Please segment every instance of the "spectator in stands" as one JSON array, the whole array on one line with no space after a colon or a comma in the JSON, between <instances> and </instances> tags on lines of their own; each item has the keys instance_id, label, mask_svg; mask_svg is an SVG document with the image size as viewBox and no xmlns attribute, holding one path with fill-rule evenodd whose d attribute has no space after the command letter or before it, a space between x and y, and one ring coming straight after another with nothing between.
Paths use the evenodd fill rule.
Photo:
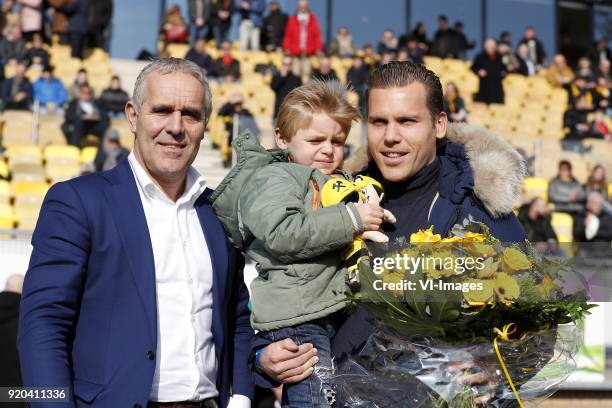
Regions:
<instances>
[{"instance_id":1,"label":"spectator in stands","mask_svg":"<svg viewBox=\"0 0 612 408\"><path fill-rule=\"evenodd\" d=\"M400 48L397 53L397 55L395 59L397 61L403 62L404 61L409 61L410 59L409 55L408 50L404 48Z\"/></svg>"},{"instance_id":2,"label":"spectator in stands","mask_svg":"<svg viewBox=\"0 0 612 408\"><path fill-rule=\"evenodd\" d=\"M80 89L79 97L71 102L66 110L65 121L62 128L67 141L70 145L80 147L83 140L87 135L92 134L101 139L105 133L109 124L109 120L104 105L93 98L93 91L89 85L83 85Z\"/></svg>"},{"instance_id":3,"label":"spectator in stands","mask_svg":"<svg viewBox=\"0 0 612 408\"><path fill-rule=\"evenodd\" d=\"M309 78L311 73L310 56L323 53L323 42L319 22L316 16L310 9L308 0L299 0L296 14L292 16L288 19L283 42L283 49L288 53L294 57L294 73L302 77L302 79Z\"/></svg>"},{"instance_id":4,"label":"spectator in stands","mask_svg":"<svg viewBox=\"0 0 612 408\"><path fill-rule=\"evenodd\" d=\"M592 102L589 102L586 96L580 96L573 101L568 110L564 114L563 121L563 125L566 133L565 140L570 141L580 141L585 138L589 137L593 137L592 128L588 120L588 115L593 107Z\"/></svg>"},{"instance_id":5,"label":"spectator in stands","mask_svg":"<svg viewBox=\"0 0 612 408\"><path fill-rule=\"evenodd\" d=\"M271 87L275 94L275 105L273 118L276 119L280 105L286 96L294 89L302 85L301 78L292 73L293 60L291 56L285 56L283 59L281 68L273 77L271 83Z\"/></svg>"},{"instance_id":6,"label":"spectator in stands","mask_svg":"<svg viewBox=\"0 0 612 408\"><path fill-rule=\"evenodd\" d=\"M240 62L234 58L231 52L231 43L228 41L224 41L221 45L221 55L214 63L212 76L228 82L233 82L240 79Z\"/></svg>"},{"instance_id":7,"label":"spectator in stands","mask_svg":"<svg viewBox=\"0 0 612 408\"><path fill-rule=\"evenodd\" d=\"M71 49L71 54L73 58L83 59L85 44L85 39L87 32L88 5L87 0L70 0L64 4L63 9L66 13L68 17L68 27L67 27Z\"/></svg>"},{"instance_id":8,"label":"spectator in stands","mask_svg":"<svg viewBox=\"0 0 612 408\"><path fill-rule=\"evenodd\" d=\"M559 167L558 175L550 181L548 189L548 199L554 206L554 210L558 212L565 212L574 215L583 212L583 207L586 196L582 184L576 180L572 174L572 167L570 162L562 159L559 163Z\"/></svg>"},{"instance_id":9,"label":"spectator in stands","mask_svg":"<svg viewBox=\"0 0 612 408\"><path fill-rule=\"evenodd\" d=\"M392 61L394 58L394 54L389 52L382 55L380 60L378 63L378 67L385 65Z\"/></svg>"},{"instance_id":10,"label":"spectator in stands","mask_svg":"<svg viewBox=\"0 0 612 408\"><path fill-rule=\"evenodd\" d=\"M543 250L548 249L552 246L557 247L558 239L551 223L551 218L549 208L547 203L542 197L536 197L529 203L522 206L519 210L518 217L527 235L527 239L539 249Z\"/></svg>"},{"instance_id":11,"label":"spectator in stands","mask_svg":"<svg viewBox=\"0 0 612 408\"><path fill-rule=\"evenodd\" d=\"M438 18L438 29L435 33L432 48L432 55L444 58L457 58L459 54L459 39L454 30L449 27L448 20L445 15L440 15Z\"/></svg>"},{"instance_id":12,"label":"spectator in stands","mask_svg":"<svg viewBox=\"0 0 612 408\"><path fill-rule=\"evenodd\" d=\"M335 70L331 67L329 58L324 56L324 57L320 59L319 67L317 69L313 70L311 79L315 80L328 81L339 80Z\"/></svg>"},{"instance_id":13,"label":"spectator in stands","mask_svg":"<svg viewBox=\"0 0 612 408\"><path fill-rule=\"evenodd\" d=\"M111 78L110 86L103 91L100 97L100 100L104 105L108 113L111 118L125 118L125 107L129 97L128 93L122 89L120 78L116 75Z\"/></svg>"},{"instance_id":14,"label":"spectator in stands","mask_svg":"<svg viewBox=\"0 0 612 408\"><path fill-rule=\"evenodd\" d=\"M352 90L356 92L359 97L359 104L360 112L364 115L366 111L366 106L367 100L366 95L367 83L370 73L370 67L364 64L362 56L355 56L352 65L347 72L347 84Z\"/></svg>"},{"instance_id":15,"label":"spectator in stands","mask_svg":"<svg viewBox=\"0 0 612 408\"><path fill-rule=\"evenodd\" d=\"M606 169L601 164L597 164L592 170L589 176L585 185L585 190L587 194L591 192L598 192L605 200L609 200L608 187L608 183L606 175Z\"/></svg>"},{"instance_id":16,"label":"spectator in stands","mask_svg":"<svg viewBox=\"0 0 612 408\"><path fill-rule=\"evenodd\" d=\"M497 51L497 45L495 39L489 38L485 42L483 51L476 56L471 68L474 73L479 76L480 82L479 90L474 96L474 101L483 102L487 104L495 103L504 104L504 93L502 81L506 74L506 70L501 57Z\"/></svg>"},{"instance_id":17,"label":"spectator in stands","mask_svg":"<svg viewBox=\"0 0 612 408\"><path fill-rule=\"evenodd\" d=\"M20 17L21 31L26 42L31 42L33 38L34 34L41 34L43 26L43 0L17 0L17 3L21 9L19 13Z\"/></svg>"},{"instance_id":18,"label":"spectator in stands","mask_svg":"<svg viewBox=\"0 0 612 408\"><path fill-rule=\"evenodd\" d=\"M569 104L574 106L579 98L584 98L585 100L581 108L585 110L592 111L595 107L595 96L592 89L588 87L588 77L577 76L572 82L571 84L565 86L569 96Z\"/></svg>"},{"instance_id":19,"label":"spectator in stands","mask_svg":"<svg viewBox=\"0 0 612 408\"><path fill-rule=\"evenodd\" d=\"M62 82L53 75L53 68L49 66L45 66L41 77L33 84L34 100L38 101L40 105L40 110L41 114L53 114L63 116L64 112L63 108L65 103L67 102L67 92Z\"/></svg>"},{"instance_id":20,"label":"spectator in stands","mask_svg":"<svg viewBox=\"0 0 612 408\"><path fill-rule=\"evenodd\" d=\"M258 51L260 48L261 29L263 25L263 16L266 8L266 4L265 0L241 0L239 9L241 20L239 30L240 48L241 52L250 49Z\"/></svg>"},{"instance_id":21,"label":"spectator in stands","mask_svg":"<svg viewBox=\"0 0 612 408\"><path fill-rule=\"evenodd\" d=\"M529 57L529 47L525 44L521 44L517 49L516 56L517 66L513 72L524 76L533 76L537 73L537 69L535 64Z\"/></svg>"},{"instance_id":22,"label":"spectator in stands","mask_svg":"<svg viewBox=\"0 0 612 408\"><path fill-rule=\"evenodd\" d=\"M466 122L467 118L467 112L464 101L460 94L459 90L454 82L447 82L446 89L444 95L444 101L443 105L444 111L447 115L450 122Z\"/></svg>"},{"instance_id":23,"label":"spectator in stands","mask_svg":"<svg viewBox=\"0 0 612 408\"><path fill-rule=\"evenodd\" d=\"M585 208L587 214L575 216L573 232L575 240L581 242L604 242L608 244L612 241L612 215L605 212L605 200L599 192L592 191L588 194Z\"/></svg>"},{"instance_id":24,"label":"spectator in stands","mask_svg":"<svg viewBox=\"0 0 612 408\"><path fill-rule=\"evenodd\" d=\"M599 109L603 110L608 116L612 116L612 91L610 86L610 82L603 77L598 77L597 81L597 85L594 90L595 100L595 106Z\"/></svg>"},{"instance_id":25,"label":"spectator in stands","mask_svg":"<svg viewBox=\"0 0 612 408\"><path fill-rule=\"evenodd\" d=\"M413 37L409 37L407 40L407 50L410 61L417 63L423 64L424 62L425 50L419 46L417 39Z\"/></svg>"},{"instance_id":26,"label":"spectator in stands","mask_svg":"<svg viewBox=\"0 0 612 408\"><path fill-rule=\"evenodd\" d=\"M105 133L98 148L94 163L95 171L104 171L112 169L123 160L127 158L130 152L120 144L120 134L113 128L108 128Z\"/></svg>"},{"instance_id":27,"label":"spectator in stands","mask_svg":"<svg viewBox=\"0 0 612 408\"><path fill-rule=\"evenodd\" d=\"M562 87L570 83L574 79L574 75L571 69L567 64L565 56L561 54L557 54L554 58L554 61L548 69L547 75L547 79L550 84L555 87Z\"/></svg>"},{"instance_id":28,"label":"spectator in stands","mask_svg":"<svg viewBox=\"0 0 612 408\"><path fill-rule=\"evenodd\" d=\"M592 70L591 62L588 58L584 57L579 59L575 73L577 77L583 77L586 81L586 85L589 89L595 86L596 75L593 69Z\"/></svg>"},{"instance_id":29,"label":"spectator in stands","mask_svg":"<svg viewBox=\"0 0 612 408\"><path fill-rule=\"evenodd\" d=\"M597 74L598 78L604 78L608 83L612 82L612 77L610 69L611 65L611 61L609 60L603 60L599 65L597 70Z\"/></svg>"},{"instance_id":30,"label":"spectator in stands","mask_svg":"<svg viewBox=\"0 0 612 408\"><path fill-rule=\"evenodd\" d=\"M211 9L211 0L189 0L188 5L188 11L190 22L190 31L191 39L190 43L193 44L199 39L204 39L207 37L209 25Z\"/></svg>"},{"instance_id":31,"label":"spectator in stands","mask_svg":"<svg viewBox=\"0 0 612 408\"><path fill-rule=\"evenodd\" d=\"M168 43L185 43L188 39L188 30L187 25L181 13L180 6L176 4L172 4L168 9L164 17L162 28L162 33L164 37L164 41Z\"/></svg>"},{"instance_id":32,"label":"spectator in stands","mask_svg":"<svg viewBox=\"0 0 612 408\"><path fill-rule=\"evenodd\" d=\"M467 52L475 47L475 42L468 40L464 32L464 24L460 21L455 22L454 31L455 35L457 38L458 46L458 53L457 57L461 59L467 59Z\"/></svg>"},{"instance_id":33,"label":"spectator in stands","mask_svg":"<svg viewBox=\"0 0 612 408\"><path fill-rule=\"evenodd\" d=\"M4 65L12 61L19 61L24 58L26 51L26 45L21 35L21 31L18 27L8 26L5 29L4 35L0 39L0 55L1 63Z\"/></svg>"},{"instance_id":34,"label":"spectator in stands","mask_svg":"<svg viewBox=\"0 0 612 408\"><path fill-rule=\"evenodd\" d=\"M336 35L330 44L329 49L329 54L335 56L342 58L351 58L355 55L356 49L353 40L352 36L349 31L347 27L340 27Z\"/></svg>"},{"instance_id":35,"label":"spectator in stands","mask_svg":"<svg viewBox=\"0 0 612 408\"><path fill-rule=\"evenodd\" d=\"M19 311L23 282L23 276L16 274L8 277L6 281L4 291L0 292L0 360L2 363L2 368L0 371L0 383L4 387L22 387L21 373L17 345ZM2 406L8 408L21 408L26 405L22 403L3 403Z\"/></svg>"},{"instance_id":36,"label":"spectator in stands","mask_svg":"<svg viewBox=\"0 0 612 408\"><path fill-rule=\"evenodd\" d=\"M108 51L109 47L110 34L109 27L112 20L113 12L113 0L88 0L88 35L89 39L88 44L90 48L101 48Z\"/></svg>"},{"instance_id":37,"label":"spectator in stands","mask_svg":"<svg viewBox=\"0 0 612 408\"><path fill-rule=\"evenodd\" d=\"M224 118L226 125L225 127L229 134L228 145L231 145L233 138L241 134L247 129L251 131L255 136L259 136L259 129L251 112L247 108L243 106L244 102L243 94L237 93L231 96L230 101L226 103L219 109L218 114L220 117ZM223 165L227 168L231 167L231 154L228 159L224 160ZM239 120L237 125L235 128L235 120Z\"/></svg>"},{"instance_id":38,"label":"spectator in stands","mask_svg":"<svg viewBox=\"0 0 612 408\"><path fill-rule=\"evenodd\" d=\"M378 58L374 51L372 44L368 43L365 43L363 49L363 56L364 64L365 64L370 67L370 71L376 68L378 63Z\"/></svg>"},{"instance_id":39,"label":"spectator in stands","mask_svg":"<svg viewBox=\"0 0 612 408\"><path fill-rule=\"evenodd\" d=\"M519 42L518 46L524 44L528 46L529 53L529 57L538 67L538 69L545 65L546 61L546 54L543 45L540 40L536 37L536 33L534 27L528 26L525 30L523 39Z\"/></svg>"},{"instance_id":40,"label":"spectator in stands","mask_svg":"<svg viewBox=\"0 0 612 408\"><path fill-rule=\"evenodd\" d=\"M275 0L271 0L269 3L269 13L264 19L264 39L265 49L270 52L282 47L283 41L285 34L285 28L287 24L288 18L287 14L282 11L280 7L279 2Z\"/></svg>"},{"instance_id":41,"label":"spectator in stands","mask_svg":"<svg viewBox=\"0 0 612 408\"><path fill-rule=\"evenodd\" d=\"M594 114L590 127L592 133L590 137L596 138L603 139L607 140L608 142L612 142L612 137L611 130L606 122L604 112L601 110L597 110Z\"/></svg>"},{"instance_id":42,"label":"spectator in stands","mask_svg":"<svg viewBox=\"0 0 612 408\"><path fill-rule=\"evenodd\" d=\"M412 37L416 38L417 41L420 48L423 49L426 54L429 51L431 44L427 36L426 28L423 22L419 21L416 25L412 33Z\"/></svg>"},{"instance_id":43,"label":"spectator in stands","mask_svg":"<svg viewBox=\"0 0 612 408\"><path fill-rule=\"evenodd\" d=\"M608 38L604 36L600 38L600 39L594 47L589 54L589 58L591 61L593 66L599 66L603 60L608 60L608 61L612 60L612 51L608 44Z\"/></svg>"},{"instance_id":44,"label":"spectator in stands","mask_svg":"<svg viewBox=\"0 0 612 408\"><path fill-rule=\"evenodd\" d=\"M27 66L29 67L33 66L37 67L42 68L49 65L49 54L44 47L41 34L35 33L32 40L32 44L30 48L26 50L24 58Z\"/></svg>"},{"instance_id":45,"label":"spectator in stands","mask_svg":"<svg viewBox=\"0 0 612 408\"><path fill-rule=\"evenodd\" d=\"M52 17L51 29L51 33L58 35L59 39L59 43L64 45L69 43L68 32L68 17L66 13L63 8L65 4L67 4L69 0L46 0L51 7L48 12Z\"/></svg>"},{"instance_id":46,"label":"spectator in stands","mask_svg":"<svg viewBox=\"0 0 612 408\"><path fill-rule=\"evenodd\" d=\"M213 62L211 57L206 52L206 40L203 38L198 38L193 45L189 50L185 56L185 59L189 60L195 63L204 70L207 75L212 71Z\"/></svg>"},{"instance_id":47,"label":"spectator in stands","mask_svg":"<svg viewBox=\"0 0 612 408\"><path fill-rule=\"evenodd\" d=\"M79 70L75 79L68 89L68 103L75 99L80 95L80 88L85 85L89 86L88 75L87 70L83 68L79 69Z\"/></svg>"},{"instance_id":48,"label":"spectator in stands","mask_svg":"<svg viewBox=\"0 0 612 408\"><path fill-rule=\"evenodd\" d=\"M508 47L512 49L513 48L512 43L511 33L507 31L505 31L500 34L499 42L499 46L503 45Z\"/></svg>"},{"instance_id":49,"label":"spectator in stands","mask_svg":"<svg viewBox=\"0 0 612 408\"><path fill-rule=\"evenodd\" d=\"M227 41L229 32L231 25L231 18L234 11L234 0L211 0L211 15L210 22L213 32L217 48L220 48L223 42Z\"/></svg>"},{"instance_id":50,"label":"spectator in stands","mask_svg":"<svg viewBox=\"0 0 612 408\"><path fill-rule=\"evenodd\" d=\"M17 63L15 76L6 79L2 84L1 94L3 103L3 109L29 110L33 99L33 91L31 83L25 75L26 71L25 63Z\"/></svg>"},{"instance_id":51,"label":"spectator in stands","mask_svg":"<svg viewBox=\"0 0 612 408\"><path fill-rule=\"evenodd\" d=\"M398 40L391 29L385 29L383 35L380 39L378 43L377 49L377 53L381 55L386 53L390 53L395 54L398 50Z\"/></svg>"},{"instance_id":52,"label":"spectator in stands","mask_svg":"<svg viewBox=\"0 0 612 408\"><path fill-rule=\"evenodd\" d=\"M5 1L1 4L0 5L0 34L5 29L7 21L6 15L9 13L12 7L12 1L8 0L10 1Z\"/></svg>"}]
</instances>

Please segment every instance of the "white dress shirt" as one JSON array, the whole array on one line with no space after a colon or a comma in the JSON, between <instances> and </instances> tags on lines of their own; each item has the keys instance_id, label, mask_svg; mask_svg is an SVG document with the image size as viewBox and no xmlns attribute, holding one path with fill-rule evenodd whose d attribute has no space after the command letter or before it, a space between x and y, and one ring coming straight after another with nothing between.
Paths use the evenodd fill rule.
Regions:
<instances>
[{"instance_id":1,"label":"white dress shirt","mask_svg":"<svg viewBox=\"0 0 612 408\"><path fill-rule=\"evenodd\" d=\"M164 402L194 400L200 400L217 396L216 381L217 364L211 327L212 319L212 264L203 231L194 206L196 200L206 188L206 183L194 168L189 168L184 192L176 203L169 199L151 179L131 152L128 159L135 177L147 221L154 257L156 288L157 294L158 334L156 366L150 397L153 401Z\"/></svg>"}]
</instances>

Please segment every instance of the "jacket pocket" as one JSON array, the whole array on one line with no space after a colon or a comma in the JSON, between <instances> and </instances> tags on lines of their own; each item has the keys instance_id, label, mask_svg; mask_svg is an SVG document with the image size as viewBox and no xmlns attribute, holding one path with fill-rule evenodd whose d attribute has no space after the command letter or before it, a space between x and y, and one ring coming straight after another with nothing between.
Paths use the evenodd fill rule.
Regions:
<instances>
[{"instance_id":1,"label":"jacket pocket","mask_svg":"<svg viewBox=\"0 0 612 408\"><path fill-rule=\"evenodd\" d=\"M76 378L75 377L73 385L73 391L74 397L79 399L87 403L91 403L101 392L104 388L104 385L94 383Z\"/></svg>"}]
</instances>

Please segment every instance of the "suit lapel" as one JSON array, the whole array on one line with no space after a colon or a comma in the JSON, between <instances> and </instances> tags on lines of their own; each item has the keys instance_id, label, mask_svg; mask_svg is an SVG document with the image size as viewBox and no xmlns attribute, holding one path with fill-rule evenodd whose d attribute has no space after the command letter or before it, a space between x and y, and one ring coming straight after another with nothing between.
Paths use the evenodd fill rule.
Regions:
<instances>
[{"instance_id":1,"label":"suit lapel","mask_svg":"<svg viewBox=\"0 0 612 408\"><path fill-rule=\"evenodd\" d=\"M137 290L146 312L149 333L153 342L157 344L157 307L154 258L149 231L143 207L131 167L127 159L122 162L113 170L104 175L114 184L105 190L106 197L124 248Z\"/></svg>"},{"instance_id":2,"label":"suit lapel","mask_svg":"<svg viewBox=\"0 0 612 408\"><path fill-rule=\"evenodd\" d=\"M210 255L213 269L213 283L212 287L213 297L213 315L212 328L216 349L220 354L224 339L225 326L224 311L224 305L226 301L225 291L227 286L228 255L229 255L224 231L213 210L209 200L210 194L213 192L207 188L198 199L195 204L196 209Z\"/></svg>"}]
</instances>

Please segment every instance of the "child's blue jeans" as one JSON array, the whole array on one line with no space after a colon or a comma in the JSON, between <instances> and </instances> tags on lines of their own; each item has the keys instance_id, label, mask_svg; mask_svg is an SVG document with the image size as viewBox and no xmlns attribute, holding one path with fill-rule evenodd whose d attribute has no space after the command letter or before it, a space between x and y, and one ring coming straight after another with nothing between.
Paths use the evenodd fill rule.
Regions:
<instances>
[{"instance_id":1,"label":"child's blue jeans","mask_svg":"<svg viewBox=\"0 0 612 408\"><path fill-rule=\"evenodd\" d=\"M320 408L333 406L336 399L336 391L333 381L333 358L331 354L331 341L345 318L345 313L339 312L326 317L294 326L257 333L268 341L273 342L289 338L297 344L312 343L317 350L318 361L314 367L314 371L312 375L297 384L283 384L282 407L301 408Z\"/></svg>"}]
</instances>

